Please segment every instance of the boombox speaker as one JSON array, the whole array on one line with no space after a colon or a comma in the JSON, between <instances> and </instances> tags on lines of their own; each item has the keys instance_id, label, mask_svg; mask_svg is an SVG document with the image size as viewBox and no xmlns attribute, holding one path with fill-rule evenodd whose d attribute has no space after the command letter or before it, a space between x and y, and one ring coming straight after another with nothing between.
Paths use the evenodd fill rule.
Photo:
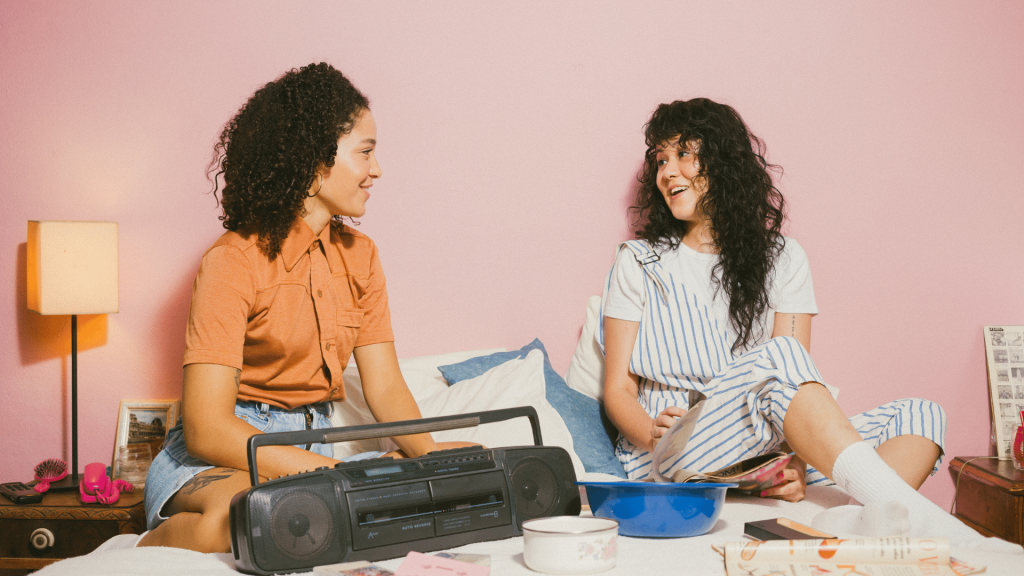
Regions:
<instances>
[{"instance_id":1,"label":"boombox speaker","mask_svg":"<svg viewBox=\"0 0 1024 576\"><path fill-rule=\"evenodd\" d=\"M252 488L235 495L230 506L231 542L235 565L242 572L265 575L309 570L315 566L359 560L373 561L404 556L410 551L425 552L521 535L522 521L543 516L578 515L581 508L575 473L569 455L562 447L543 447L537 414L531 406L393 423L256 435L250 438L247 450ZM259 483L256 455L259 446L327 443L455 429L508 420L517 417L529 417L535 446L487 449L478 446L433 452L417 458L399 459L384 458L345 463Z\"/></svg>"}]
</instances>

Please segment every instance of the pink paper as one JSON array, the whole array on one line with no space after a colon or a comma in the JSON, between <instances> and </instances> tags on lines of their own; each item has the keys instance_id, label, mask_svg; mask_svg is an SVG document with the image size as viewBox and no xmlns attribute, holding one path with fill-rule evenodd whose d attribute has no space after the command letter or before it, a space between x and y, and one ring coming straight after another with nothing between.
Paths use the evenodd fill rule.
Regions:
<instances>
[{"instance_id":1,"label":"pink paper","mask_svg":"<svg viewBox=\"0 0 1024 576\"><path fill-rule=\"evenodd\" d=\"M404 561L396 572L394 576L489 576L490 571L488 567L462 562L446 558L423 554L418 552L409 552Z\"/></svg>"}]
</instances>

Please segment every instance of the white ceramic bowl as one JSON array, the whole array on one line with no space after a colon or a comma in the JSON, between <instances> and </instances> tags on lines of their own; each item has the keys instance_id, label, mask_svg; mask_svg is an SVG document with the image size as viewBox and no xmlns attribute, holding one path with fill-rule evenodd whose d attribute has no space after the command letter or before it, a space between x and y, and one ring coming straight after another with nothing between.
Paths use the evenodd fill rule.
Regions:
<instances>
[{"instance_id":1,"label":"white ceramic bowl","mask_svg":"<svg viewBox=\"0 0 1024 576\"><path fill-rule=\"evenodd\" d=\"M616 565L618 522L607 518L563 516L559 517L537 518L523 522L522 527L524 535L524 561L529 568L538 572L550 574L592 574L607 571Z\"/></svg>"}]
</instances>

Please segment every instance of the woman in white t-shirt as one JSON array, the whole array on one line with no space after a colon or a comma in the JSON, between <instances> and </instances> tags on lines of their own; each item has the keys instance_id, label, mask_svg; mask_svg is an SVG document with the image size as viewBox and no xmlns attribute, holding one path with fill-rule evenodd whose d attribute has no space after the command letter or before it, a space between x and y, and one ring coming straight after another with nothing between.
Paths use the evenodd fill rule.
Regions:
<instances>
[{"instance_id":1,"label":"woman in white t-shirt","mask_svg":"<svg viewBox=\"0 0 1024 576\"><path fill-rule=\"evenodd\" d=\"M848 420L834 400L835 389L825 385L809 354L812 316L817 312L807 255L796 241L781 235L785 203L771 176L762 141L752 135L734 108L702 98L659 105L646 128L647 154L632 215L638 225L637 239L622 244L605 286L599 340L606 354L604 400L607 414L621 433L615 450L631 479L645 478L651 471L651 452L664 432L699 396L707 399L683 455L662 465L665 476L680 468L707 472L778 448L795 452L796 457L765 496L794 501L803 499L806 483L834 481L862 503L897 500L907 505L916 535L944 535L966 542L978 536L915 491L936 468L942 450L946 421L942 408L930 401L904 398Z\"/></svg>"}]
</instances>

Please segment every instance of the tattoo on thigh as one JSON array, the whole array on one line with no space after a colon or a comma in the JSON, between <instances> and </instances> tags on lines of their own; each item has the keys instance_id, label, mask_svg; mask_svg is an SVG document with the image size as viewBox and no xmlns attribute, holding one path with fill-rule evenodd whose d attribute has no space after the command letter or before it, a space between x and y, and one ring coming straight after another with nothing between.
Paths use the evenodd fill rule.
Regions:
<instances>
[{"instance_id":1,"label":"tattoo on thigh","mask_svg":"<svg viewBox=\"0 0 1024 576\"><path fill-rule=\"evenodd\" d=\"M794 337L795 335L795 317L794 315L791 319L791 333Z\"/></svg>"},{"instance_id":2,"label":"tattoo on thigh","mask_svg":"<svg viewBox=\"0 0 1024 576\"><path fill-rule=\"evenodd\" d=\"M227 479L233 476L238 471L230 468L220 468L211 470L204 474L197 476L191 480L182 487L181 492L186 495L191 495L208 486L212 483L221 480Z\"/></svg>"}]
</instances>

